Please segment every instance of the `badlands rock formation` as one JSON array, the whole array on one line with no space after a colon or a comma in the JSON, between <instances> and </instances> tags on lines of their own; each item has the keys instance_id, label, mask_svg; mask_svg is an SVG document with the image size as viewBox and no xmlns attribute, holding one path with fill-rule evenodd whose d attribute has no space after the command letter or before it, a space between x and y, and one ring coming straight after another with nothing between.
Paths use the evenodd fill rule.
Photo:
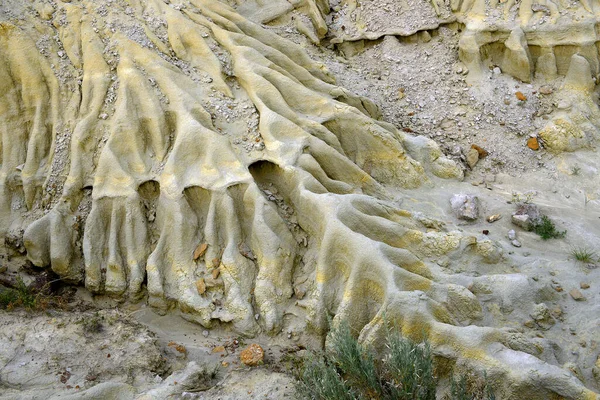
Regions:
<instances>
[{"instance_id":1,"label":"badlands rock formation","mask_svg":"<svg viewBox=\"0 0 600 400\"><path fill-rule=\"evenodd\" d=\"M485 265L503 263L502 249L490 239L446 230L441 222L401 206L389 188L406 190L463 178L463 168L444 156L433 140L408 134L381 120L378 108L372 102L336 85L333 75L295 44L256 24L297 15L296 27L315 43L328 35L332 44L423 32L456 21L465 25L459 51L475 80L487 55L502 56L501 68L525 82L535 75L535 58L551 60L559 44L553 37L543 46L525 34L534 17L526 18L526 1L519 4L521 24L485 25L483 2L406 2L249 1L236 4L211 0L172 1L150 0L63 1L9 0L0 5L0 123L1 132L0 227L8 257L24 256L37 267L50 268L65 281L84 285L90 292L135 301L147 295L148 304L163 312L174 309L206 328L227 324L242 335L279 334L288 315L300 315L307 330L325 335L331 322L348 321L363 341L376 343L389 323L413 339L428 338L447 367L487 374L501 399L597 398L577 377L558 367L551 343L511 330L485 326L479 299L431 259L442 257L467 260ZM557 117L541 136L552 149L571 150L580 147L576 130L588 125L583 142L591 142L598 111L592 97L591 75L598 68L584 50L555 55L556 73L568 74L564 86L578 101ZM501 20L514 20L515 8L510 1L492 6ZM561 10L548 2L533 17L550 10L548 23L562 24ZM470 282L488 289L515 278L496 277ZM524 296L532 295L526 280L513 287ZM541 47L535 52L526 50L528 43ZM542 71L554 71L549 60Z\"/></svg>"}]
</instances>

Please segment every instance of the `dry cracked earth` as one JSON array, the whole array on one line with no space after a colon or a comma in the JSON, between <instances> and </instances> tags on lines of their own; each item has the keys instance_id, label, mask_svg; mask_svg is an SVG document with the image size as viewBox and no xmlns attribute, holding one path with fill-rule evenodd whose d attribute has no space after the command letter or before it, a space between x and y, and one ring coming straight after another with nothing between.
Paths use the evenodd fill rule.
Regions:
<instances>
[{"instance_id":1,"label":"dry cracked earth","mask_svg":"<svg viewBox=\"0 0 600 400\"><path fill-rule=\"evenodd\" d=\"M439 398L447 393L450 374L485 374L498 399L598 399L600 390L600 115L598 105L600 1L592 0L397 0L2 0L0 8L0 270L0 399L297 399L292 372L297 359L322 346L331 327L347 322L363 344L380 346L388 325L413 340L427 339L441 364ZM554 238L543 238L536 230L543 216L555 226ZM4 301L10 291L27 286L32 299ZM245 349L255 343L265 351L259 366Z\"/></svg>"}]
</instances>

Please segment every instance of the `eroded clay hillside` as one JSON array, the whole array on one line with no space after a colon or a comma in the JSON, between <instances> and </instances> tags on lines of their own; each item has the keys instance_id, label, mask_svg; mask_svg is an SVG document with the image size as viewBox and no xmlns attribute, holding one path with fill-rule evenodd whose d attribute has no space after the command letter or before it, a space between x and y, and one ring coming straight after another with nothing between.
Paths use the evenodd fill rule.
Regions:
<instances>
[{"instance_id":1,"label":"eroded clay hillside","mask_svg":"<svg viewBox=\"0 0 600 400\"><path fill-rule=\"evenodd\" d=\"M600 159L597 148L600 122L596 84L600 71L597 30L600 5L590 1L493 1L211 0L101 0L97 1L5 0L0 5L0 178L1 294L17 288L55 288L61 295L41 311L11 306L0 315L0 398L273 398L294 397L293 378L283 373L286 355L321 347L330 328L346 322L362 343L378 346L390 326L409 339L430 341L442 381L461 374L484 375L500 399L596 399L600 383L600 259ZM238 353L249 343L259 343L266 352L262 367L244 368ZM223 372L213 377L206 365L218 364Z\"/></svg>"}]
</instances>

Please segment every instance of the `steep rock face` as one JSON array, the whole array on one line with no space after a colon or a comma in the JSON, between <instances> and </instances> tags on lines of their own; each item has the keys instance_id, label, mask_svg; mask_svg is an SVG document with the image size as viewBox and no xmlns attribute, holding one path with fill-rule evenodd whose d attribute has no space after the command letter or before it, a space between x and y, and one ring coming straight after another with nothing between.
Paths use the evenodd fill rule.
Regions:
<instances>
[{"instance_id":1,"label":"steep rock face","mask_svg":"<svg viewBox=\"0 0 600 400\"><path fill-rule=\"evenodd\" d=\"M333 1L329 16L324 11L319 14L329 22L318 36L313 27L298 29L317 42L325 34L330 43L337 44L343 54L350 56L364 48L366 41L377 40L386 36L411 37L413 41L427 41L431 39L430 32L444 25L456 23L461 34L457 54L468 70L468 81L473 85L489 76L494 67L526 84L534 81L551 83L568 75L571 68L577 71L578 79L596 83L600 70L598 26L600 19L600 6L595 2L584 1L567 4L563 1L498 1L468 0L447 2L418 0L391 2L383 0L355 1ZM582 92L580 87L561 90L562 101L552 120L539 134L546 147L553 152L571 151L593 147L598 138L598 121L597 102L593 94L593 87ZM297 7L294 14L299 22L302 18L314 20L314 14L307 13L303 7ZM587 61L589 68L581 69L581 61L572 62L574 56L581 57ZM280 9L279 17L291 11ZM244 2L241 8L248 7L254 2Z\"/></svg>"},{"instance_id":2,"label":"steep rock face","mask_svg":"<svg viewBox=\"0 0 600 400\"><path fill-rule=\"evenodd\" d=\"M568 151L592 147L598 138L599 116L597 102L593 92L599 71L598 33L599 11L597 3L585 1L569 4L557 1L487 2L477 0L464 2L454 8L459 21L466 26L459 44L459 56L468 67L470 81L475 84L489 68L500 67L502 71L524 82L538 81L549 82L565 76L565 83L561 91L559 109L552 117L551 121L539 134L548 149L555 152Z\"/></svg>"},{"instance_id":3,"label":"steep rock face","mask_svg":"<svg viewBox=\"0 0 600 400\"><path fill-rule=\"evenodd\" d=\"M3 5L0 29L0 128L2 152L0 175L0 219L3 236L20 238L33 265L52 268L62 279L83 283L91 292L135 299L147 290L150 305L160 309L179 308L186 317L209 328L214 322L229 323L242 334L279 333L286 311L304 309L308 326L318 332L326 332L330 315L335 323L346 319L366 342L378 339L387 320L413 339L426 334L440 354L466 369L485 369L505 398L596 397L573 376L531 354L535 347L517 333L470 325L481 318L481 307L473 294L464 287L452 283L441 269L424 261L427 256L448 254L479 258L481 262L498 263L503 256L493 242L430 228L390 200L384 185L414 189L434 175L446 178L462 178L462 169L442 156L434 142L406 135L378 119L375 105L338 87L324 67L310 59L299 47L250 22L224 3L206 0L166 4L160 0L130 1L35 2L26 7L14 0Z\"/></svg>"}]
</instances>

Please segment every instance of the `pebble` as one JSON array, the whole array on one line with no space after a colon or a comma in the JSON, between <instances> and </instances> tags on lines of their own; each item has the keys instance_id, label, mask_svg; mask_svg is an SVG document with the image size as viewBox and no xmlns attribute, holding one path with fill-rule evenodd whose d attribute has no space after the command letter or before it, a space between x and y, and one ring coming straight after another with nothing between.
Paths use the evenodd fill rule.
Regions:
<instances>
[{"instance_id":1,"label":"pebble","mask_svg":"<svg viewBox=\"0 0 600 400\"><path fill-rule=\"evenodd\" d=\"M497 221L502 218L501 214L494 214L496 215L492 215L486 218L487 222L492 223L496 221Z\"/></svg>"},{"instance_id":2,"label":"pebble","mask_svg":"<svg viewBox=\"0 0 600 400\"><path fill-rule=\"evenodd\" d=\"M477 196L472 195L460 194L454 194L450 200L451 206L453 210L456 214L459 219L469 220L472 221L477 219L479 215L479 202Z\"/></svg>"},{"instance_id":3,"label":"pebble","mask_svg":"<svg viewBox=\"0 0 600 400\"><path fill-rule=\"evenodd\" d=\"M527 98L522 92L518 91L515 94L516 98L520 101L526 101L527 99Z\"/></svg>"},{"instance_id":4,"label":"pebble","mask_svg":"<svg viewBox=\"0 0 600 400\"><path fill-rule=\"evenodd\" d=\"M590 285L589 284L585 282L581 282L580 284L580 288L583 289L589 289L590 287Z\"/></svg>"},{"instance_id":5,"label":"pebble","mask_svg":"<svg viewBox=\"0 0 600 400\"><path fill-rule=\"evenodd\" d=\"M515 239L516 240L512 240L511 243L514 247L520 247L522 246L520 242L519 241Z\"/></svg>"},{"instance_id":6,"label":"pebble","mask_svg":"<svg viewBox=\"0 0 600 400\"><path fill-rule=\"evenodd\" d=\"M577 301L585 301L586 299L578 289L572 289L569 293L574 300Z\"/></svg>"},{"instance_id":7,"label":"pebble","mask_svg":"<svg viewBox=\"0 0 600 400\"><path fill-rule=\"evenodd\" d=\"M204 255L208 247L208 244L204 243L202 243L197 246L193 254L193 260L195 261L197 260Z\"/></svg>"},{"instance_id":8,"label":"pebble","mask_svg":"<svg viewBox=\"0 0 600 400\"><path fill-rule=\"evenodd\" d=\"M201 278L196 281L196 285L197 291L200 295L204 294L206 291L206 284L204 278Z\"/></svg>"},{"instance_id":9,"label":"pebble","mask_svg":"<svg viewBox=\"0 0 600 400\"><path fill-rule=\"evenodd\" d=\"M518 226L524 229L528 230L530 226L530 217L527 215L513 215L511 219L511 221L513 224Z\"/></svg>"},{"instance_id":10,"label":"pebble","mask_svg":"<svg viewBox=\"0 0 600 400\"><path fill-rule=\"evenodd\" d=\"M475 149L470 148L472 149L469 149L466 155L467 163L472 170L475 167L479 160L479 152Z\"/></svg>"},{"instance_id":11,"label":"pebble","mask_svg":"<svg viewBox=\"0 0 600 400\"><path fill-rule=\"evenodd\" d=\"M221 353L225 352L225 347L221 345L219 346L217 346L212 349L212 353Z\"/></svg>"},{"instance_id":12,"label":"pebble","mask_svg":"<svg viewBox=\"0 0 600 400\"><path fill-rule=\"evenodd\" d=\"M480 159L484 158L489 154L488 151L487 151L481 147L475 144L471 144L471 149L473 149L477 151Z\"/></svg>"},{"instance_id":13,"label":"pebble","mask_svg":"<svg viewBox=\"0 0 600 400\"><path fill-rule=\"evenodd\" d=\"M512 241L512 240L516 240L516 234L515 230L510 230L508 233L508 239Z\"/></svg>"},{"instance_id":14,"label":"pebble","mask_svg":"<svg viewBox=\"0 0 600 400\"><path fill-rule=\"evenodd\" d=\"M206 330L205 329L202 333L202 335L206 338L209 336L209 332Z\"/></svg>"},{"instance_id":15,"label":"pebble","mask_svg":"<svg viewBox=\"0 0 600 400\"><path fill-rule=\"evenodd\" d=\"M551 310L551 314L556 318L558 318L562 316L562 310L558 305Z\"/></svg>"},{"instance_id":16,"label":"pebble","mask_svg":"<svg viewBox=\"0 0 600 400\"><path fill-rule=\"evenodd\" d=\"M245 349L240 353L240 360L244 365L251 366L255 366L263 362L264 358L264 351L260 345L256 344L251 344Z\"/></svg>"}]
</instances>

